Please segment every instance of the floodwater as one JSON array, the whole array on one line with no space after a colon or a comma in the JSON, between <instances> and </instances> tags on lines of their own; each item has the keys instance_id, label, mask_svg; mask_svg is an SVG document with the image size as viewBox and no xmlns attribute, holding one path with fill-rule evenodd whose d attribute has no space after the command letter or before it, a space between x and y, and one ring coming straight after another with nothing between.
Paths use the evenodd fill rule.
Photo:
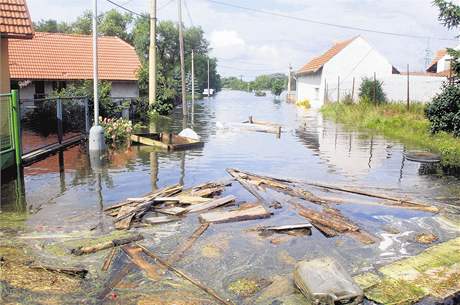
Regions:
<instances>
[{"instance_id":1,"label":"floodwater","mask_svg":"<svg viewBox=\"0 0 460 305\"><path fill-rule=\"evenodd\" d=\"M187 127L190 123L205 143L204 147L186 151L170 153L145 146L136 146L110 151L106 164L91 167L90 157L83 146L77 146L25 168L23 181L13 180L2 184L0 224L0 241L5 248L21 247L28 257L46 264L86 267L91 272L87 278L71 289L52 289L2 281L2 297L7 303L70 304L80 303L151 304L215 304L214 300L197 288L172 273L167 273L159 280L152 281L138 269L134 269L121 281L110 295L102 300L96 299L114 273L126 263L126 257L118 255L111 271L102 273L101 266L108 250L81 257L75 257L68 253L68 245L79 239L106 235L112 232L111 218L102 213L102 209L130 197L139 197L157 188L178 183L190 187L207 181L229 179L226 168L236 168L260 174L352 187L372 192L410 198L442 207L443 212L435 216L424 212L361 204L345 204L337 206L343 214L380 240L375 244L365 245L347 236L326 238L314 228L311 235L295 236L285 235L261 236L249 230L257 226L306 222L293 207L296 199L270 191L262 194L268 200L276 199L283 205L268 219L211 225L175 266L236 304L307 304L304 298L292 285L292 272L296 261L329 255L342 263L352 275L371 270L400 258L417 254L427 246L413 241L418 233L434 232L440 242L460 236L458 224L460 208L460 178L445 173L439 166L406 161L403 156L404 150L415 149L370 133L354 131L324 119L316 110L305 110L268 96L259 98L244 92L224 91L214 97L196 102L194 116L188 118ZM141 243L163 258L185 241L199 225L197 215L191 215L178 222L132 229L145 237ZM246 121L251 114L257 120L266 120L281 124L283 132L279 138L273 134L226 128L230 123ZM151 129L179 132L184 126L180 106L170 118L156 123ZM238 279L251 279L259 283L257 291L247 296L237 294L228 287ZM234 194L238 202L256 202L255 198L234 181L222 195ZM362 201L362 197L333 193L327 196Z\"/></svg>"}]
</instances>

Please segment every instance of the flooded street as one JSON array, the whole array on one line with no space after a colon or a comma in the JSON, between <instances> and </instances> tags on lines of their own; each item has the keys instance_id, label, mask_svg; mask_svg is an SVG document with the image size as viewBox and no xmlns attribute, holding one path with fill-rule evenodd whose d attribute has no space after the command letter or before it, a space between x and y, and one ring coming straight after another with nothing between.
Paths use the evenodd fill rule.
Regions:
<instances>
[{"instance_id":1,"label":"flooded street","mask_svg":"<svg viewBox=\"0 0 460 305\"><path fill-rule=\"evenodd\" d=\"M441 208L441 212L435 216L431 213L363 203L363 199L355 195L311 189L327 197L346 199L352 203L336 205L342 214L379 239L376 243L367 245L345 235L327 239L313 227L311 235L278 234L263 236L252 230L259 225L267 226L306 222L305 218L298 215L295 206L297 199L271 190L261 193L268 202L278 201L282 207L272 210L271 218L211 225L174 265L235 304L309 304L292 283L292 274L296 261L330 255L344 265L349 273L353 275L372 270L401 258L417 254L429 246L415 242L415 236L421 233L434 233L443 242L460 236L460 179L444 172L439 166L416 163L404 159L404 150L418 149L370 133L353 131L325 119L315 110L306 110L269 96L257 97L250 93L223 90L214 97L196 102L194 115L187 120L202 138L205 147L185 151L167 152L147 146L132 145L128 148L110 151L107 163L100 168L93 170L85 146L76 146L24 169L24 188L21 192L20 182L15 180L2 184L0 226L1 256L18 251L43 263L86 267L90 274L78 286L74 279L62 289L25 284L27 280L3 281L2 297L8 303L67 304L83 303L146 304L216 304L214 300L197 288L173 273L168 272L154 281L138 269L131 271L102 302L98 296L114 274L126 264L126 257L119 255L115 258L112 269L105 273L100 269L110 249L85 256L72 256L68 252L78 241L108 235L122 238L126 232L113 229L112 218L103 213L103 209L131 197L139 197L156 189L179 183L186 188L210 181L230 179L225 169L234 168L258 174L310 182L319 182L411 199ZM140 243L165 259L200 226L197 215L193 214L174 222L130 229L142 234L144 238ZM228 124L245 121L251 115L256 119L282 124L282 135L235 129ZM151 127L159 131L180 132L183 128L182 109L177 108L169 119L163 119ZM223 194L236 196L236 205L257 200L234 180ZM238 293L234 283L248 278L258 284L252 293Z\"/></svg>"}]
</instances>

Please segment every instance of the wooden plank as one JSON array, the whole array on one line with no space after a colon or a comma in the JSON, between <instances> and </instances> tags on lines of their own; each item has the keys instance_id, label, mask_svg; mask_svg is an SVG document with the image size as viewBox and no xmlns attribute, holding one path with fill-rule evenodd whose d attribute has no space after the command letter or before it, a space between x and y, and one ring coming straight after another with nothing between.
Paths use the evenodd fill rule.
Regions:
<instances>
[{"instance_id":1,"label":"wooden plank","mask_svg":"<svg viewBox=\"0 0 460 305\"><path fill-rule=\"evenodd\" d=\"M216 199L206 203L204 203L193 205L189 207L185 208L187 212L192 213L200 212L211 209L216 208L234 201L236 200L236 197L232 195L228 195L228 196L221 198Z\"/></svg>"},{"instance_id":2,"label":"wooden plank","mask_svg":"<svg viewBox=\"0 0 460 305\"><path fill-rule=\"evenodd\" d=\"M279 226L273 226L259 227L258 230L265 231L273 231L278 232L296 230L311 229L312 227L313 226L309 223L304 223L300 224L285 225Z\"/></svg>"},{"instance_id":3,"label":"wooden plank","mask_svg":"<svg viewBox=\"0 0 460 305\"><path fill-rule=\"evenodd\" d=\"M136 210L136 207L126 206L122 206L119 212L115 221L115 228L119 230L123 230L122 229L126 230L130 228L130 225L135 213L131 213Z\"/></svg>"},{"instance_id":4,"label":"wooden plank","mask_svg":"<svg viewBox=\"0 0 460 305\"><path fill-rule=\"evenodd\" d=\"M114 247L110 253L109 254L104 261L103 265L101 269L103 271L107 271L110 267L117 251L118 251L118 247Z\"/></svg>"},{"instance_id":5,"label":"wooden plank","mask_svg":"<svg viewBox=\"0 0 460 305\"><path fill-rule=\"evenodd\" d=\"M237 210L221 212L210 212L199 215L200 222L219 223L232 222L248 220L267 218L272 215L261 205L255 207L242 210Z\"/></svg>"},{"instance_id":6,"label":"wooden plank","mask_svg":"<svg viewBox=\"0 0 460 305\"><path fill-rule=\"evenodd\" d=\"M188 212L187 208L177 207L169 207L171 208L167 208L155 209L154 211L159 213L168 215L177 216L181 215L187 212Z\"/></svg>"},{"instance_id":7,"label":"wooden plank","mask_svg":"<svg viewBox=\"0 0 460 305\"><path fill-rule=\"evenodd\" d=\"M22 155L22 166L28 166L34 163L44 159L49 156L55 154L60 151L76 145L80 143L87 138L82 134L81 136L77 136L66 140L61 143L52 144L26 154Z\"/></svg>"},{"instance_id":8,"label":"wooden plank","mask_svg":"<svg viewBox=\"0 0 460 305\"><path fill-rule=\"evenodd\" d=\"M209 223L204 223L199 226L187 240L177 248L174 251L168 258L167 262L170 264L175 263L180 259L183 255L209 227Z\"/></svg>"},{"instance_id":9,"label":"wooden plank","mask_svg":"<svg viewBox=\"0 0 460 305\"><path fill-rule=\"evenodd\" d=\"M159 224L171 222L176 221L180 219L179 217L171 216L167 215L169 216L165 216L147 217L143 217L142 221L145 223L155 225L155 224Z\"/></svg>"},{"instance_id":10,"label":"wooden plank","mask_svg":"<svg viewBox=\"0 0 460 305\"><path fill-rule=\"evenodd\" d=\"M147 276L152 280L155 281L159 280L161 276L158 272L158 268L146 261L142 256L143 250L140 248L136 246L137 247L127 246L123 246L122 249L136 266L145 271Z\"/></svg>"},{"instance_id":11,"label":"wooden plank","mask_svg":"<svg viewBox=\"0 0 460 305\"><path fill-rule=\"evenodd\" d=\"M127 244L136 241L142 240L143 236L139 234L125 238L120 239L116 239L109 241L90 246L85 246L72 249L71 250L70 252L75 255L79 255L95 253L95 252L110 248Z\"/></svg>"},{"instance_id":12,"label":"wooden plank","mask_svg":"<svg viewBox=\"0 0 460 305\"><path fill-rule=\"evenodd\" d=\"M121 280L135 267L135 263L130 262L123 266L123 268L110 277L103 290L98 294L97 298L100 300L105 298Z\"/></svg>"},{"instance_id":13,"label":"wooden plank","mask_svg":"<svg viewBox=\"0 0 460 305\"><path fill-rule=\"evenodd\" d=\"M65 274L71 276L77 276L81 278L85 278L85 277L88 272L88 270L83 268L75 267L60 267L50 266L39 264L33 264L29 266L29 268L34 269L38 269L45 270L51 272L60 273Z\"/></svg>"},{"instance_id":14,"label":"wooden plank","mask_svg":"<svg viewBox=\"0 0 460 305\"><path fill-rule=\"evenodd\" d=\"M164 266L173 272L177 275L188 281L205 292L212 297L218 301L222 304L227 305L233 305L233 303L221 297L212 289L205 286L197 280L186 274L180 270L174 267L169 263L143 246L138 244L138 245L144 252L146 254L152 258L160 264Z\"/></svg>"}]
</instances>

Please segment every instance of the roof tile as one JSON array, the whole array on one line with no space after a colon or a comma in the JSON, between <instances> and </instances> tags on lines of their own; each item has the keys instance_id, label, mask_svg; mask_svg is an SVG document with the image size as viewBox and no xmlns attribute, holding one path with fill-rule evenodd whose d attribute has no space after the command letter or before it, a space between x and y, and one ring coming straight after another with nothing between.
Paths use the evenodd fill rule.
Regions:
<instances>
[{"instance_id":1,"label":"roof tile","mask_svg":"<svg viewBox=\"0 0 460 305\"><path fill-rule=\"evenodd\" d=\"M32 40L23 40L11 39L9 43L9 63L10 75L12 79L82 80L87 79L92 79L92 36L70 34L37 32ZM140 61L133 47L119 38L111 36L103 36L98 38L98 57L99 79L104 80L137 80L137 72L140 66Z\"/></svg>"},{"instance_id":2,"label":"roof tile","mask_svg":"<svg viewBox=\"0 0 460 305\"><path fill-rule=\"evenodd\" d=\"M339 42L335 44L328 50L320 56L316 57L311 60L297 71L298 74L307 73L313 73L317 71L324 66L324 64L328 62L330 60L347 46L354 40L358 37L359 36L343 41Z\"/></svg>"},{"instance_id":3,"label":"roof tile","mask_svg":"<svg viewBox=\"0 0 460 305\"><path fill-rule=\"evenodd\" d=\"M34 33L30 16L27 5L25 0L0 0L0 35L3 37L26 38L32 38Z\"/></svg>"}]
</instances>

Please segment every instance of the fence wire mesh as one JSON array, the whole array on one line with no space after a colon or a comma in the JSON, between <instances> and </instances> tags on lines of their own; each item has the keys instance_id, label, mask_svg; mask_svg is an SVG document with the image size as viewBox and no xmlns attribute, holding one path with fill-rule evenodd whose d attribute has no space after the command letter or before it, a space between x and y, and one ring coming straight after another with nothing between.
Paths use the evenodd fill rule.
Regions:
<instances>
[{"instance_id":1,"label":"fence wire mesh","mask_svg":"<svg viewBox=\"0 0 460 305\"><path fill-rule=\"evenodd\" d=\"M85 109L86 97L74 97L70 98L51 98L28 100L20 100L21 116L21 134L23 153L28 153L41 148L67 140L73 137L78 137L86 133L86 127L87 123L86 116L87 112Z\"/></svg>"}]
</instances>

